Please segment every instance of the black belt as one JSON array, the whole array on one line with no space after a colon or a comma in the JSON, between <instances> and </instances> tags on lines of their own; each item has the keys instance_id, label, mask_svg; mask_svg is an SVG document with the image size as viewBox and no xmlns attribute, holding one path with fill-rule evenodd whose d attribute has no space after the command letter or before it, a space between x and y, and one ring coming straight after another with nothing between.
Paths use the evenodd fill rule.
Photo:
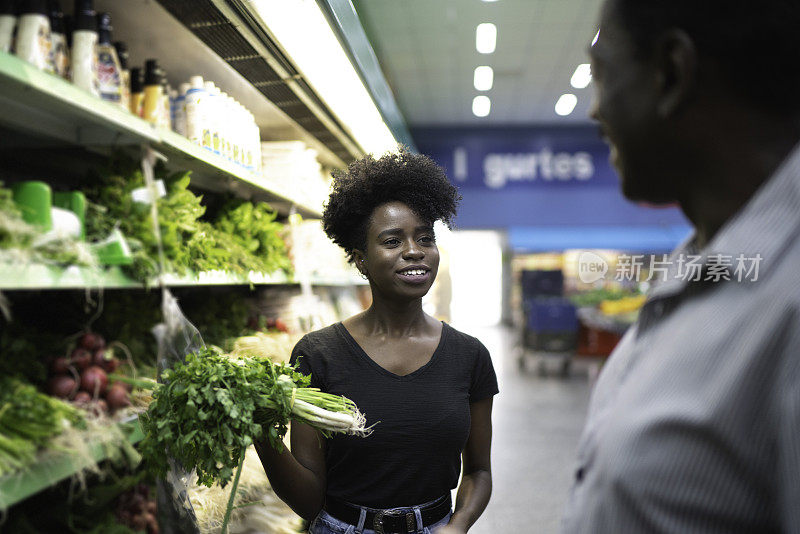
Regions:
<instances>
[{"instance_id":1,"label":"black belt","mask_svg":"<svg viewBox=\"0 0 800 534\"><path fill-rule=\"evenodd\" d=\"M364 529L372 529L378 534L404 534L417 532L416 516L413 511L403 512L380 510L372 511L367 509ZM339 520L354 525L358 525L361 511L359 507L328 496L325 503L324 509L332 516ZM427 527L440 521L451 511L451 497L449 493L426 507L420 509L423 523L422 527Z\"/></svg>"}]
</instances>

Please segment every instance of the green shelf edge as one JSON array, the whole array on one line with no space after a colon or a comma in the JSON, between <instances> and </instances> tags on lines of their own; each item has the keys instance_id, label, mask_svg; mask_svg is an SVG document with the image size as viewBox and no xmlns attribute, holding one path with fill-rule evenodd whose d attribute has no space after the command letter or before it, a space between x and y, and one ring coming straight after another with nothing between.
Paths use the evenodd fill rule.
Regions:
<instances>
[{"instance_id":1,"label":"green shelf edge","mask_svg":"<svg viewBox=\"0 0 800 534\"><path fill-rule=\"evenodd\" d=\"M17 112L34 111L39 114L45 113L60 122L61 128L45 131L45 126L36 126L37 121L25 121L24 127L48 135L53 135L61 140L79 144L136 145L149 142L155 150L188 162L192 172L208 176L210 182L224 178L232 179L228 189L235 193L238 185L261 192L266 200L282 201L295 205L298 212L306 218L321 218L320 209L309 206L294 198L288 192L261 180L258 174L242 168L220 156L195 145L184 137L170 130L155 127L142 119L132 115L119 106L102 100L82 90L60 77L43 72L24 61L8 53L0 52L0 103L16 102ZM74 128L62 127L73 120L80 122ZM0 122L14 122L11 118L0 117ZM17 118L16 125L19 126L21 119Z\"/></svg>"},{"instance_id":2,"label":"green shelf edge","mask_svg":"<svg viewBox=\"0 0 800 534\"><path fill-rule=\"evenodd\" d=\"M90 464L86 461L66 454L45 459L31 466L28 470L16 473L0 479L0 509L10 507L84 469ZM133 445L145 438L137 418L128 422L118 423L128 434L128 441ZM107 455L101 445L94 445L92 449L92 457L96 463L106 459Z\"/></svg>"},{"instance_id":3,"label":"green shelf edge","mask_svg":"<svg viewBox=\"0 0 800 534\"><path fill-rule=\"evenodd\" d=\"M78 289L94 288L113 289L139 289L159 286L158 280L151 280L147 285L126 276L120 267L109 267L98 270L75 266L64 268L39 264L17 265L0 264L0 291ZM163 278L164 284L169 287L257 285L295 285L301 282L297 279L291 278L280 272L270 274L254 273L247 275L236 275L224 272L205 272L194 275L182 276L166 274ZM367 285L366 281L354 275L345 275L336 277L316 276L310 277L309 282L314 286L348 286Z\"/></svg>"}]
</instances>

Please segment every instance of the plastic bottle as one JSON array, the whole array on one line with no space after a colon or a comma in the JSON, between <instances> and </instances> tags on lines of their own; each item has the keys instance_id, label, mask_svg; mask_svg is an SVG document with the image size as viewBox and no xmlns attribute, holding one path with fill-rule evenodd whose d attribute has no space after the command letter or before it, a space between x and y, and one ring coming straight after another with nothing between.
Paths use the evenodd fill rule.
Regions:
<instances>
[{"instance_id":1,"label":"plastic bottle","mask_svg":"<svg viewBox=\"0 0 800 534\"><path fill-rule=\"evenodd\" d=\"M130 76L130 112L138 117L142 117L143 113L144 91L141 69L137 67L131 69Z\"/></svg>"},{"instance_id":2,"label":"plastic bottle","mask_svg":"<svg viewBox=\"0 0 800 534\"><path fill-rule=\"evenodd\" d=\"M160 70L156 59L147 59L145 66L144 91L144 100L142 117L149 122L153 124L159 124L162 111L163 101L163 90Z\"/></svg>"},{"instance_id":3,"label":"plastic bottle","mask_svg":"<svg viewBox=\"0 0 800 534\"><path fill-rule=\"evenodd\" d=\"M186 111L186 121L185 136L194 144L201 146L205 146L204 137L209 131L207 127L206 111L207 107L207 94L204 87L204 82L202 76L191 76L189 83L190 86L186 93L185 101Z\"/></svg>"},{"instance_id":4,"label":"plastic bottle","mask_svg":"<svg viewBox=\"0 0 800 534\"><path fill-rule=\"evenodd\" d=\"M114 43L121 69L120 73L121 85L121 99L120 104L126 109L130 109L130 84L129 57L127 46L122 42L119 41Z\"/></svg>"},{"instance_id":5,"label":"plastic bottle","mask_svg":"<svg viewBox=\"0 0 800 534\"><path fill-rule=\"evenodd\" d=\"M72 35L71 60L72 80L75 85L99 97L99 86L97 72L97 46L98 38L96 14L93 5L93 0L75 0L75 26Z\"/></svg>"},{"instance_id":6,"label":"plastic bottle","mask_svg":"<svg viewBox=\"0 0 800 534\"><path fill-rule=\"evenodd\" d=\"M219 129L220 134L219 142L220 152L227 160L232 160L231 130L236 126L236 116L232 109L231 98L224 92L220 92Z\"/></svg>"},{"instance_id":7,"label":"plastic bottle","mask_svg":"<svg viewBox=\"0 0 800 534\"><path fill-rule=\"evenodd\" d=\"M162 102L161 104L159 121L158 125L165 128L170 129L172 128L171 99L173 90L170 87L166 77L166 74L162 68L160 72L161 77L162 93Z\"/></svg>"},{"instance_id":8,"label":"plastic bottle","mask_svg":"<svg viewBox=\"0 0 800 534\"><path fill-rule=\"evenodd\" d=\"M17 33L15 47L15 54L22 59L42 70L53 71L51 48L50 23L46 0L25 0L21 5L20 14L18 21Z\"/></svg>"},{"instance_id":9,"label":"plastic bottle","mask_svg":"<svg viewBox=\"0 0 800 534\"><path fill-rule=\"evenodd\" d=\"M51 29L51 54L54 73L66 79L70 77L70 57L69 48L67 42L67 34L64 15L58 0L49 0L48 4Z\"/></svg>"},{"instance_id":10,"label":"plastic bottle","mask_svg":"<svg viewBox=\"0 0 800 534\"><path fill-rule=\"evenodd\" d=\"M218 122L217 118L218 114L218 100L216 87L213 82L207 81L203 83L206 93L206 103L204 111L204 118L203 147L218 153L219 139Z\"/></svg>"},{"instance_id":11,"label":"plastic bottle","mask_svg":"<svg viewBox=\"0 0 800 534\"><path fill-rule=\"evenodd\" d=\"M17 14L13 0L0 0L0 52L9 52L13 51L14 31L17 21Z\"/></svg>"},{"instance_id":12,"label":"plastic bottle","mask_svg":"<svg viewBox=\"0 0 800 534\"><path fill-rule=\"evenodd\" d=\"M101 13L97 15L98 33L97 56L98 57L97 70L100 94L101 98L110 102L121 103L122 99L122 82L121 67L116 50L112 43L111 34L112 29L110 13Z\"/></svg>"},{"instance_id":13,"label":"plastic bottle","mask_svg":"<svg viewBox=\"0 0 800 534\"><path fill-rule=\"evenodd\" d=\"M189 83L181 83L177 92L173 104L173 128L175 132L188 138L186 131L186 97L187 93L191 87Z\"/></svg>"}]
</instances>

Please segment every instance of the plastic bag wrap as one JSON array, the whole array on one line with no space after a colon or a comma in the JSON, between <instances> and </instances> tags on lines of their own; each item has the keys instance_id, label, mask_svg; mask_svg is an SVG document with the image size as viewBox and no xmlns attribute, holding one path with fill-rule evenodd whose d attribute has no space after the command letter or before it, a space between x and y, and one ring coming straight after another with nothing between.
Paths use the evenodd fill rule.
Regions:
<instances>
[{"instance_id":1,"label":"plastic bag wrap","mask_svg":"<svg viewBox=\"0 0 800 534\"><path fill-rule=\"evenodd\" d=\"M159 376L166 369L170 368L177 362L183 362L187 354L202 349L205 345L199 332L183 314L176 299L167 288L162 288L162 304L163 322L152 329L158 344L158 357L157 361ZM166 478L157 482L157 504L161 532L167 534L200 534L195 514L188 496L188 485L191 480L191 473L187 472L179 463L170 461L171 469Z\"/></svg>"}]
</instances>

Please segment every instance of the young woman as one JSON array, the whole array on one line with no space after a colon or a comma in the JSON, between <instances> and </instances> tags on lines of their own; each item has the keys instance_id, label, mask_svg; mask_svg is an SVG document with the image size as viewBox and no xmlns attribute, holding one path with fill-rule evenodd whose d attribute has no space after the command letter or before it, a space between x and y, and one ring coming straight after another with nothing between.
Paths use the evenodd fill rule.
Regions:
<instances>
[{"instance_id":1,"label":"young woman","mask_svg":"<svg viewBox=\"0 0 800 534\"><path fill-rule=\"evenodd\" d=\"M436 278L439 257L432 224L439 219L449 225L460 198L440 167L425 156L403 152L375 159L369 156L350 165L346 172L335 174L332 192L322 217L326 234L342 248L370 285L373 301L369 309L342 322L308 334L298 342L291 357L302 372L312 374L312 386L353 399L374 429L369 437L339 436L326 440L306 424L292 423L290 451L277 452L264 443L256 446L275 493L301 516L311 521L310 534L366 534L381 533L464 534L479 517L489 501L492 486L490 460L492 399L499 389L489 353L479 341L426 314L422 308L422 299ZM449 491L457 485L463 460L463 473L453 513ZM480 257L474 269L479 284Z\"/></svg>"}]
</instances>

